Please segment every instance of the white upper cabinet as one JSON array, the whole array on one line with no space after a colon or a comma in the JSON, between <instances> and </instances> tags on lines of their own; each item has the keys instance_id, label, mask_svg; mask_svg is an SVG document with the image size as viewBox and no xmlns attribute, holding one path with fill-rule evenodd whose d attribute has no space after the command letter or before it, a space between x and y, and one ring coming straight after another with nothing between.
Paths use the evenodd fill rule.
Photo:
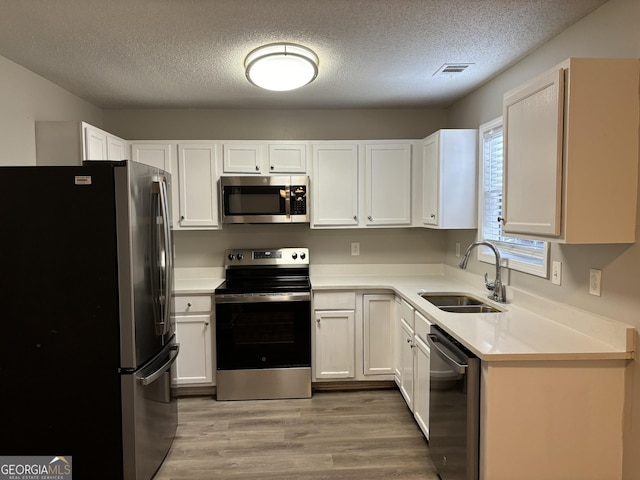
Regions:
<instances>
[{"instance_id":1,"label":"white upper cabinet","mask_svg":"<svg viewBox=\"0 0 640 480\"><path fill-rule=\"evenodd\" d=\"M85 124L84 133L85 139L84 148L84 160L120 160L127 159L126 150L126 141L105 131L89 125Z\"/></svg>"},{"instance_id":2,"label":"white upper cabinet","mask_svg":"<svg viewBox=\"0 0 640 480\"><path fill-rule=\"evenodd\" d=\"M354 144L332 144L317 144L312 146L313 169L311 191L313 205L311 226L316 227L333 226L358 226L358 146Z\"/></svg>"},{"instance_id":3,"label":"white upper cabinet","mask_svg":"<svg viewBox=\"0 0 640 480\"><path fill-rule=\"evenodd\" d=\"M177 161L177 142L147 141L134 141L130 145L131 160L163 170L171 174L171 193L172 215L172 226L175 230L180 228L180 210L179 206L180 194Z\"/></svg>"},{"instance_id":4,"label":"white upper cabinet","mask_svg":"<svg viewBox=\"0 0 640 480\"><path fill-rule=\"evenodd\" d=\"M266 174L267 172L263 171L262 160L264 155L263 151L264 147L262 144L229 144L225 143L223 149L223 173L230 173L257 174Z\"/></svg>"},{"instance_id":5,"label":"white upper cabinet","mask_svg":"<svg viewBox=\"0 0 640 480\"><path fill-rule=\"evenodd\" d=\"M306 158L307 144L302 143L278 141L269 143L257 142L225 142L223 149L223 173L228 174L258 174L266 175L272 173L306 173Z\"/></svg>"},{"instance_id":6,"label":"white upper cabinet","mask_svg":"<svg viewBox=\"0 0 640 480\"><path fill-rule=\"evenodd\" d=\"M306 161L307 155L307 145L298 143L270 143L268 146L268 160L270 173L299 173L304 174L307 170Z\"/></svg>"},{"instance_id":7,"label":"white upper cabinet","mask_svg":"<svg viewBox=\"0 0 640 480\"><path fill-rule=\"evenodd\" d=\"M380 144L366 144L365 149L365 186L366 208L366 224L371 226L384 225L411 225L411 143L406 143Z\"/></svg>"},{"instance_id":8,"label":"white upper cabinet","mask_svg":"<svg viewBox=\"0 0 640 480\"><path fill-rule=\"evenodd\" d=\"M216 162L218 145L214 143L200 143L178 144L179 212L178 224L180 228L194 227L200 229L211 229L219 227L219 219Z\"/></svg>"},{"instance_id":9,"label":"white upper cabinet","mask_svg":"<svg viewBox=\"0 0 640 480\"><path fill-rule=\"evenodd\" d=\"M329 141L312 144L311 194L313 198L312 228L343 228L390 227L411 225L411 195L412 147L415 141L400 142L382 141L374 143L356 142L350 143Z\"/></svg>"},{"instance_id":10,"label":"white upper cabinet","mask_svg":"<svg viewBox=\"0 0 640 480\"><path fill-rule=\"evenodd\" d=\"M636 59L587 59L571 58L531 81L506 93L504 100L505 158L504 204L503 208L504 232L516 236L576 244L635 243L637 198L640 61Z\"/></svg>"},{"instance_id":11,"label":"white upper cabinet","mask_svg":"<svg viewBox=\"0 0 640 480\"><path fill-rule=\"evenodd\" d=\"M562 150L564 86L564 74L562 69L556 69L538 77L520 88L505 95L504 102L505 131L507 135L505 142L505 157L509 159L505 169L504 193L506 200L503 210L504 218L508 219L504 227L504 231L516 234L525 233L556 236L560 234L560 214L562 187Z\"/></svg>"},{"instance_id":12,"label":"white upper cabinet","mask_svg":"<svg viewBox=\"0 0 640 480\"><path fill-rule=\"evenodd\" d=\"M422 222L424 227L446 229L472 229L477 227L477 163L476 158L477 146L477 129L452 129L450 130L440 130L427 137L423 142L422 171Z\"/></svg>"},{"instance_id":13,"label":"white upper cabinet","mask_svg":"<svg viewBox=\"0 0 640 480\"><path fill-rule=\"evenodd\" d=\"M131 160L161 169L167 172L172 172L172 152L175 147L170 143L163 143L159 142L155 143L145 143L132 142L130 146L131 152Z\"/></svg>"},{"instance_id":14,"label":"white upper cabinet","mask_svg":"<svg viewBox=\"0 0 640 480\"><path fill-rule=\"evenodd\" d=\"M84 122L60 121L44 121L35 123L36 141L36 165L81 165L84 160L123 160L128 158L126 141L107 132Z\"/></svg>"}]
</instances>

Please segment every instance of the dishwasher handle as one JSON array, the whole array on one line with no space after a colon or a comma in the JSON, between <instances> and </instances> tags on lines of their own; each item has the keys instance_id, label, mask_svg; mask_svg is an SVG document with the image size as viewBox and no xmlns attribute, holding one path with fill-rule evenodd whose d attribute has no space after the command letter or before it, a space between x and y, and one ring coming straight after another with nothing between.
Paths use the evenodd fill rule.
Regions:
<instances>
[{"instance_id":1,"label":"dishwasher handle","mask_svg":"<svg viewBox=\"0 0 640 480\"><path fill-rule=\"evenodd\" d=\"M431 333L427 335L427 340L430 347L434 349L439 356L449 367L453 368L455 372L461 374L465 374L467 369L468 365L467 363L461 363L455 358L455 354L452 352L440 342L438 336Z\"/></svg>"}]
</instances>

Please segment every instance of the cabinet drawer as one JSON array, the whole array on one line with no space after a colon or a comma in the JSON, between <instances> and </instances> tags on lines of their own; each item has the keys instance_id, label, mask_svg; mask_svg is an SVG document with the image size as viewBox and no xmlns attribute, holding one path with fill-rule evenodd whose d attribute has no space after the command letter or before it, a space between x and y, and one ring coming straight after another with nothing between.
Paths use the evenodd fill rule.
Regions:
<instances>
[{"instance_id":1,"label":"cabinet drawer","mask_svg":"<svg viewBox=\"0 0 640 480\"><path fill-rule=\"evenodd\" d=\"M423 342L427 343L427 334L429 333L431 324L428 319L423 316L420 312L416 311L414 318L415 326L414 324L415 335L420 338Z\"/></svg>"},{"instance_id":2,"label":"cabinet drawer","mask_svg":"<svg viewBox=\"0 0 640 480\"><path fill-rule=\"evenodd\" d=\"M399 319L404 320L411 329L414 329L414 308L403 299L401 297L399 300L399 305L396 306L399 308Z\"/></svg>"},{"instance_id":3,"label":"cabinet drawer","mask_svg":"<svg viewBox=\"0 0 640 480\"><path fill-rule=\"evenodd\" d=\"M318 292L314 294L314 309L319 310L355 310L355 292Z\"/></svg>"},{"instance_id":4,"label":"cabinet drawer","mask_svg":"<svg viewBox=\"0 0 640 480\"><path fill-rule=\"evenodd\" d=\"M177 314L203 312L207 313L212 311L212 297L209 295L202 295L198 296L176 296L173 300L172 312Z\"/></svg>"}]
</instances>

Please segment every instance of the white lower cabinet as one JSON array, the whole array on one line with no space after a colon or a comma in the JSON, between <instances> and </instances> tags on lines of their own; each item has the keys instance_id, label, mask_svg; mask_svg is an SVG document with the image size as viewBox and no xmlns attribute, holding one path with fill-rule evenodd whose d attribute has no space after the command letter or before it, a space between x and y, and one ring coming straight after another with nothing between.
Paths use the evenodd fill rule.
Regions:
<instances>
[{"instance_id":1,"label":"white lower cabinet","mask_svg":"<svg viewBox=\"0 0 640 480\"><path fill-rule=\"evenodd\" d=\"M413 413L417 423L428 440L429 437L429 408L430 352L427 339L431 324L421 313L417 311L402 298L396 297L395 344L394 359L395 381L408 407Z\"/></svg>"},{"instance_id":2,"label":"white lower cabinet","mask_svg":"<svg viewBox=\"0 0 640 480\"><path fill-rule=\"evenodd\" d=\"M395 339L394 360L394 366L395 380L408 406L411 408L413 403L413 336L414 308L401 298L396 297Z\"/></svg>"},{"instance_id":3,"label":"white lower cabinet","mask_svg":"<svg viewBox=\"0 0 640 480\"><path fill-rule=\"evenodd\" d=\"M363 343L364 375L390 375L394 373L393 356L393 340L394 294L363 294Z\"/></svg>"},{"instance_id":4,"label":"white lower cabinet","mask_svg":"<svg viewBox=\"0 0 640 480\"><path fill-rule=\"evenodd\" d=\"M315 310L315 379L355 379L355 310L337 310L321 311Z\"/></svg>"},{"instance_id":5,"label":"white lower cabinet","mask_svg":"<svg viewBox=\"0 0 640 480\"><path fill-rule=\"evenodd\" d=\"M414 365L413 376L414 380L413 411L415 419L417 423L428 440L429 436L429 400L430 378L430 349L427 342L426 337L430 329L430 322L422 315L416 311L414 317L414 323L415 327L414 336Z\"/></svg>"},{"instance_id":6,"label":"white lower cabinet","mask_svg":"<svg viewBox=\"0 0 640 480\"><path fill-rule=\"evenodd\" d=\"M174 384L178 386L185 385L214 385L213 370L214 372L213 335L214 330L213 326L212 299L211 295L192 295L186 296L176 295L173 301L173 317L176 327L176 339L180 346L180 351L175 366Z\"/></svg>"},{"instance_id":7,"label":"white lower cabinet","mask_svg":"<svg viewBox=\"0 0 640 480\"><path fill-rule=\"evenodd\" d=\"M413 411L414 385L414 355L413 351L414 347L414 332L410 325L403 319L400 320L401 330L400 344L401 370L401 380L398 386L409 408Z\"/></svg>"},{"instance_id":8,"label":"white lower cabinet","mask_svg":"<svg viewBox=\"0 0 640 480\"><path fill-rule=\"evenodd\" d=\"M394 337L393 330L393 323L395 308L393 294L382 292L322 291L313 294L314 323L313 356L314 381L339 380L364 381L378 381L393 380Z\"/></svg>"}]
</instances>

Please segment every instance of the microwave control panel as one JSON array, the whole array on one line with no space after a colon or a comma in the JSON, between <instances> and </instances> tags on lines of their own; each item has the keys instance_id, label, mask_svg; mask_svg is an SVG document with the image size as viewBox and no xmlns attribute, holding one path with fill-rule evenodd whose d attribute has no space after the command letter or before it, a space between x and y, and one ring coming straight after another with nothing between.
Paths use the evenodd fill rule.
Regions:
<instances>
[{"instance_id":1,"label":"microwave control panel","mask_svg":"<svg viewBox=\"0 0 640 480\"><path fill-rule=\"evenodd\" d=\"M307 215L306 207L307 185L293 186L293 184L290 188L291 215Z\"/></svg>"}]
</instances>

